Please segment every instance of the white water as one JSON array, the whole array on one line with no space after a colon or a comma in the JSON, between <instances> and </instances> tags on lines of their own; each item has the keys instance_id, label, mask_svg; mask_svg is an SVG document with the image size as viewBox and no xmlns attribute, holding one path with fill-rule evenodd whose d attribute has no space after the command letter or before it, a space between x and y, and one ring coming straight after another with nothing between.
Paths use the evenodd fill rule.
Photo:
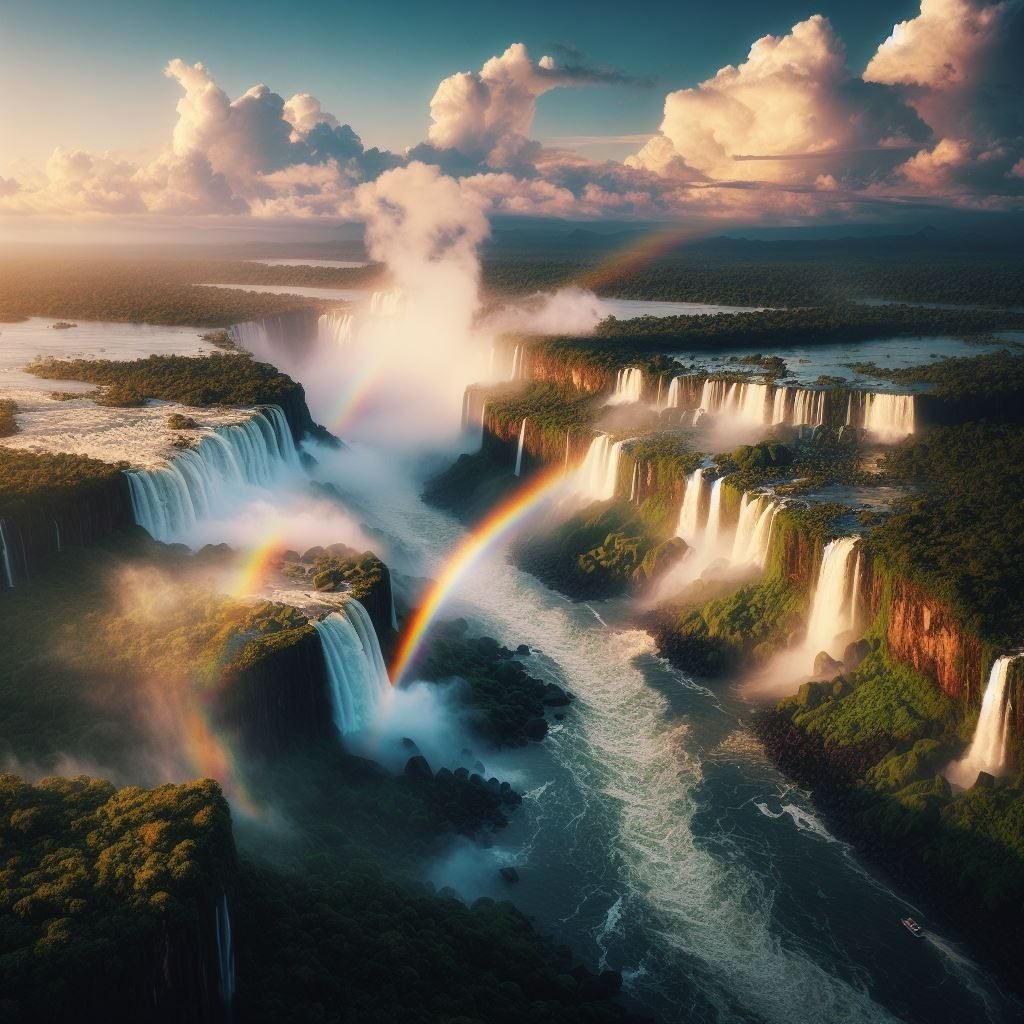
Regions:
<instances>
[{"instance_id":1,"label":"white water","mask_svg":"<svg viewBox=\"0 0 1024 1024\"><path fill-rule=\"evenodd\" d=\"M226 512L232 494L244 485L271 486L286 468L299 468L299 459L288 424L280 407L268 406L243 423L217 428L206 434L195 448L183 450L168 461L166 466L151 470L127 470L135 521L158 540L168 542L180 539L201 519Z\"/></svg>"},{"instance_id":2,"label":"white water","mask_svg":"<svg viewBox=\"0 0 1024 1024\"><path fill-rule=\"evenodd\" d=\"M696 540L701 530L700 516L703 504L702 500L706 489L703 480L704 468L700 467L687 477L685 491L676 533L690 545Z\"/></svg>"},{"instance_id":3,"label":"white water","mask_svg":"<svg viewBox=\"0 0 1024 1024\"><path fill-rule=\"evenodd\" d=\"M915 431L915 399L913 395L905 395L874 392L862 392L850 395L847 408L847 423L864 428L867 433L880 441L889 442L901 440Z\"/></svg>"},{"instance_id":4,"label":"white water","mask_svg":"<svg viewBox=\"0 0 1024 1024\"><path fill-rule=\"evenodd\" d=\"M951 781L966 788L974 784L980 771L984 771L994 776L1004 774L1008 767L1008 746L1010 717L1012 710L1009 694L1009 673L1012 662L1022 655L999 656L993 664L983 698L977 726L970 746L965 756L948 767L946 774Z\"/></svg>"},{"instance_id":5,"label":"white water","mask_svg":"<svg viewBox=\"0 0 1024 1024\"><path fill-rule=\"evenodd\" d=\"M644 379L642 371L635 367L621 369L617 372L614 392L607 404L617 405L637 403L641 401Z\"/></svg>"},{"instance_id":6,"label":"white water","mask_svg":"<svg viewBox=\"0 0 1024 1024\"><path fill-rule=\"evenodd\" d=\"M364 730L372 721L377 708L390 692L391 687L372 622L362 605L356 599L349 599L339 611L313 623L320 636L326 663L334 723L340 735L344 736Z\"/></svg>"},{"instance_id":7,"label":"white water","mask_svg":"<svg viewBox=\"0 0 1024 1024\"><path fill-rule=\"evenodd\" d=\"M352 314L340 311L331 311L320 316L318 320L318 333L322 336L327 338L336 345L343 346L352 340L355 321Z\"/></svg>"},{"instance_id":8,"label":"white water","mask_svg":"<svg viewBox=\"0 0 1024 1024\"><path fill-rule=\"evenodd\" d=\"M8 544L4 521L0 518L0 556L2 556L2 560L4 571L4 581L7 588L11 589L15 586L12 567L8 548Z\"/></svg>"},{"instance_id":9,"label":"white water","mask_svg":"<svg viewBox=\"0 0 1024 1024\"><path fill-rule=\"evenodd\" d=\"M574 475L572 486L576 493L593 501L605 501L615 497L617 489L621 453L624 441L613 442L609 434L599 434L591 443L584 461Z\"/></svg>"},{"instance_id":10,"label":"white water","mask_svg":"<svg viewBox=\"0 0 1024 1024\"><path fill-rule=\"evenodd\" d=\"M215 915L215 925L218 967L218 985L221 997L226 1006L231 1006L235 992L235 956L231 923L226 894L222 894L222 901L217 905Z\"/></svg>"},{"instance_id":11,"label":"white water","mask_svg":"<svg viewBox=\"0 0 1024 1024\"><path fill-rule=\"evenodd\" d=\"M858 537L842 537L829 542L825 547L812 599L804 647L812 662L819 652L824 651L837 660L841 660L846 645L853 638L860 621L860 591L861 557Z\"/></svg>"},{"instance_id":12,"label":"white water","mask_svg":"<svg viewBox=\"0 0 1024 1024\"><path fill-rule=\"evenodd\" d=\"M739 518L736 528L730 560L735 567L753 566L764 568L769 554L772 531L775 519L783 504L767 494L752 495L749 491L742 494Z\"/></svg>"},{"instance_id":13,"label":"white water","mask_svg":"<svg viewBox=\"0 0 1024 1024\"><path fill-rule=\"evenodd\" d=\"M518 438L517 449L514 473L515 477L520 477L521 473L527 418L523 418Z\"/></svg>"},{"instance_id":14,"label":"white water","mask_svg":"<svg viewBox=\"0 0 1024 1024\"><path fill-rule=\"evenodd\" d=\"M633 466L629 500L632 504L636 502L638 493L638 484L640 465L639 461L635 460Z\"/></svg>"}]
</instances>

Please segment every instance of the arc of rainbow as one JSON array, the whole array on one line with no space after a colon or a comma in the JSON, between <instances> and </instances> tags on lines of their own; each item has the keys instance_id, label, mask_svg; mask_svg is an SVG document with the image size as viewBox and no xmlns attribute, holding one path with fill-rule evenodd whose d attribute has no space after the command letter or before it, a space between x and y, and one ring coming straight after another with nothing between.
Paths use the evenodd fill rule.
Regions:
<instances>
[{"instance_id":1,"label":"arc of rainbow","mask_svg":"<svg viewBox=\"0 0 1024 1024\"><path fill-rule=\"evenodd\" d=\"M656 258L682 242L701 236L705 231L692 228L664 229L645 235L631 244L615 252L579 277L576 281L580 286L595 290L613 281L622 274L631 271L646 262Z\"/></svg>"},{"instance_id":2,"label":"arc of rainbow","mask_svg":"<svg viewBox=\"0 0 1024 1024\"><path fill-rule=\"evenodd\" d=\"M544 500L555 493L566 477L563 468L558 466L541 473L506 501L493 510L476 528L466 535L447 560L439 576L430 588L407 626L393 661L390 674L392 683L397 684L421 652L426 637L444 604L460 581L485 553L540 506Z\"/></svg>"},{"instance_id":3,"label":"arc of rainbow","mask_svg":"<svg viewBox=\"0 0 1024 1024\"><path fill-rule=\"evenodd\" d=\"M285 549L285 534L281 528L276 528L257 546L247 551L235 568L235 574L228 587L228 593L233 597L241 597L259 590L273 563Z\"/></svg>"},{"instance_id":4,"label":"arc of rainbow","mask_svg":"<svg viewBox=\"0 0 1024 1024\"><path fill-rule=\"evenodd\" d=\"M376 358L366 359L361 366L347 381L329 418L329 429L334 433L341 433L365 407L372 392L372 388L381 372L383 361L378 355Z\"/></svg>"}]
</instances>

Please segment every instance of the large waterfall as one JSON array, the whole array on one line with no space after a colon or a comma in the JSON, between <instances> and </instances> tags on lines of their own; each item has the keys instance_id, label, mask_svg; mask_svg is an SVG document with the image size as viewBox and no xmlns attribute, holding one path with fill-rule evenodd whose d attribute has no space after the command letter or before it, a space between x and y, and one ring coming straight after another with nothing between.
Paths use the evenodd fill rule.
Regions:
<instances>
[{"instance_id":1,"label":"large waterfall","mask_svg":"<svg viewBox=\"0 0 1024 1024\"><path fill-rule=\"evenodd\" d=\"M352 314L341 311L333 311L321 315L318 320L318 332L320 336L326 338L337 345L344 345L352 340L354 325L354 318Z\"/></svg>"},{"instance_id":2,"label":"large waterfall","mask_svg":"<svg viewBox=\"0 0 1024 1024\"><path fill-rule=\"evenodd\" d=\"M396 316L404 312L405 304L404 296L400 288L383 291L375 291L371 293L369 308L370 315L387 317Z\"/></svg>"},{"instance_id":3,"label":"large waterfall","mask_svg":"<svg viewBox=\"0 0 1024 1024\"><path fill-rule=\"evenodd\" d=\"M577 492L588 497L594 501L605 501L615 497L617 488L620 458L624 441L613 442L609 434L599 434L591 443L584 461L575 474L575 488Z\"/></svg>"},{"instance_id":4,"label":"large waterfall","mask_svg":"<svg viewBox=\"0 0 1024 1024\"><path fill-rule=\"evenodd\" d=\"M842 537L831 541L825 546L812 599L804 646L812 659L823 650L836 660L841 660L847 643L851 640L860 621L860 588L861 560L859 537Z\"/></svg>"},{"instance_id":5,"label":"large waterfall","mask_svg":"<svg viewBox=\"0 0 1024 1024\"><path fill-rule=\"evenodd\" d=\"M701 530L701 514L703 510L703 497L706 489L703 480L704 468L700 467L687 477L686 486L677 529L677 535L692 545Z\"/></svg>"},{"instance_id":6,"label":"large waterfall","mask_svg":"<svg viewBox=\"0 0 1024 1024\"><path fill-rule=\"evenodd\" d=\"M334 724L342 736L362 730L369 726L376 708L390 690L390 682L373 626L368 614L358 600L349 599L340 610L313 624L320 636L326 664Z\"/></svg>"},{"instance_id":7,"label":"large waterfall","mask_svg":"<svg viewBox=\"0 0 1024 1024\"><path fill-rule=\"evenodd\" d=\"M617 372L615 387L613 394L608 404L625 404L641 402L644 380L642 371L635 367L622 369Z\"/></svg>"},{"instance_id":8,"label":"large waterfall","mask_svg":"<svg viewBox=\"0 0 1024 1024\"><path fill-rule=\"evenodd\" d=\"M782 503L767 494L752 495L749 491L742 494L739 518L736 529L730 561L735 566L756 566L763 569L767 561L773 528L775 519L782 507Z\"/></svg>"},{"instance_id":9,"label":"large waterfall","mask_svg":"<svg viewBox=\"0 0 1024 1024\"><path fill-rule=\"evenodd\" d=\"M997 777L1008 769L1008 742L1012 709L1009 697L1009 674L1012 663L1023 655L1017 655L997 657L991 669L972 743L965 756L947 769L947 774L950 780L966 788L973 785L982 770Z\"/></svg>"},{"instance_id":10,"label":"large waterfall","mask_svg":"<svg viewBox=\"0 0 1024 1024\"><path fill-rule=\"evenodd\" d=\"M231 494L244 485L270 486L285 467L299 468L299 459L288 423L280 408L268 405L242 423L214 428L195 448L183 450L168 461L166 466L153 470L132 470L127 472L135 520L157 540L168 542L180 539L198 520L225 511Z\"/></svg>"},{"instance_id":11,"label":"large waterfall","mask_svg":"<svg viewBox=\"0 0 1024 1024\"><path fill-rule=\"evenodd\" d=\"M862 427L866 432L878 440L885 442L901 440L916 431L915 400L914 395L864 392L855 392L850 395L847 405L846 423Z\"/></svg>"},{"instance_id":12,"label":"large waterfall","mask_svg":"<svg viewBox=\"0 0 1024 1024\"><path fill-rule=\"evenodd\" d=\"M222 894L222 899L217 905L215 915L215 923L219 990L224 1004L230 1008L235 992L235 956L231 923L226 894Z\"/></svg>"},{"instance_id":13,"label":"large waterfall","mask_svg":"<svg viewBox=\"0 0 1024 1024\"><path fill-rule=\"evenodd\" d=\"M518 439L514 473L515 477L520 477L521 473L526 430L527 418L523 418L519 434Z\"/></svg>"}]
</instances>

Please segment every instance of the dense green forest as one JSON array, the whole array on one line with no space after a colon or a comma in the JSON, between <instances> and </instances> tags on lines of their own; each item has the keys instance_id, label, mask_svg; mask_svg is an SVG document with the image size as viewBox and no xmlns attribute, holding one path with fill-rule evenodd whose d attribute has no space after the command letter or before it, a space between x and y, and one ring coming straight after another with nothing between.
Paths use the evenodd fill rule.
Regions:
<instances>
[{"instance_id":1,"label":"dense green forest","mask_svg":"<svg viewBox=\"0 0 1024 1024\"><path fill-rule=\"evenodd\" d=\"M72 454L59 454L24 451L0 445L0 515L27 504L42 506L64 502L76 496L80 497L96 486L108 484L120 474L120 467L86 457Z\"/></svg>"},{"instance_id":2,"label":"dense green forest","mask_svg":"<svg viewBox=\"0 0 1024 1024\"><path fill-rule=\"evenodd\" d=\"M16 321L35 316L104 321L223 327L236 323L300 309L317 309L334 304L296 296L199 287L202 282L263 283L269 271L274 283L299 284L289 279L288 268L275 268L245 263L223 264L202 260L163 259L150 256L66 252L58 255L0 255L0 321Z\"/></svg>"},{"instance_id":3,"label":"dense green forest","mask_svg":"<svg viewBox=\"0 0 1024 1024\"><path fill-rule=\"evenodd\" d=\"M915 492L895 503L894 511L870 535L870 548L888 569L924 587L949 605L966 628L1009 648L1018 647L1024 634L1024 591L1020 585L1024 559L1024 433L1021 426L970 424L954 428L937 428L888 453L880 469L893 480L914 485Z\"/></svg>"},{"instance_id":4,"label":"dense green forest","mask_svg":"<svg viewBox=\"0 0 1024 1024\"><path fill-rule=\"evenodd\" d=\"M97 399L100 404L131 407L140 405L147 399L155 399L199 407L216 405L249 406L274 404L287 406L291 398L302 390L300 386L269 364L218 353L202 357L155 355L134 361L37 359L26 367L29 372L46 379L85 381L99 385L104 389Z\"/></svg>"}]
</instances>

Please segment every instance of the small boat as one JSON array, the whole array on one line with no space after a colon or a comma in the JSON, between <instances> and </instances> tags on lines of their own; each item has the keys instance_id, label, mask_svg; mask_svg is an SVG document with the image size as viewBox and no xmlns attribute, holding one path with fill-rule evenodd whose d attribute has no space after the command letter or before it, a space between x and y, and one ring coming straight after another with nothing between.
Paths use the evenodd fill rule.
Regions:
<instances>
[{"instance_id":1,"label":"small boat","mask_svg":"<svg viewBox=\"0 0 1024 1024\"><path fill-rule=\"evenodd\" d=\"M921 926L911 917L908 917L901 920L902 925L916 938L920 939L924 937L924 932Z\"/></svg>"}]
</instances>

